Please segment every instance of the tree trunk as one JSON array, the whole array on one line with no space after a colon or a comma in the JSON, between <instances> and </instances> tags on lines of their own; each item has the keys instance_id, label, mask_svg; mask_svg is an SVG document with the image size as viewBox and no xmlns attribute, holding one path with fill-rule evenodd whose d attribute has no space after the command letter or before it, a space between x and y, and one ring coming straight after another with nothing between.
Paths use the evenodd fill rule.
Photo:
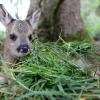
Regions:
<instances>
[{"instance_id":1,"label":"tree trunk","mask_svg":"<svg viewBox=\"0 0 100 100\"><path fill-rule=\"evenodd\" d=\"M36 9L41 9L41 13L42 12L40 20L41 20L41 24L39 26L39 30L37 30L37 32L35 33L37 33L40 40L43 41L52 40L57 36L54 36L53 32L54 34L54 13L56 9L58 4L59 4L60 0L52 0L54 1L48 0L31 0L29 9L27 15L27 17L31 15ZM51 34L53 34L53 38L52 35Z\"/></svg>"},{"instance_id":2,"label":"tree trunk","mask_svg":"<svg viewBox=\"0 0 100 100\"><path fill-rule=\"evenodd\" d=\"M77 36L76 32L77 33L84 28L82 27L84 26L81 18L80 15L81 11L80 13L80 0L64 0L60 6L58 13L58 23L62 32L62 36L66 39L70 38L74 36Z\"/></svg>"},{"instance_id":3,"label":"tree trunk","mask_svg":"<svg viewBox=\"0 0 100 100\"><path fill-rule=\"evenodd\" d=\"M41 37L46 40L51 39L51 40L56 39L57 39L61 32L61 36L65 39L68 39L69 37L78 36L75 33L79 32L82 28L83 30L83 23L80 16L80 0L51 0L53 1L49 0L31 0L30 6L29 9L27 16L29 16L37 9L41 9L42 13L40 20L42 20L41 23L41 25L39 25L41 30L37 33L39 33L38 35L41 39Z\"/></svg>"}]
</instances>

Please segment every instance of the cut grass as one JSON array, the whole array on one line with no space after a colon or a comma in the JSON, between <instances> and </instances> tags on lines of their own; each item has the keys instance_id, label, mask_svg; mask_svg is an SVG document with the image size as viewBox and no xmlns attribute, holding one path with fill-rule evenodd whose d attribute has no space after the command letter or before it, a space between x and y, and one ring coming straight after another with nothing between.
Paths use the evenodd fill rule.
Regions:
<instances>
[{"instance_id":1,"label":"cut grass","mask_svg":"<svg viewBox=\"0 0 100 100\"><path fill-rule=\"evenodd\" d=\"M94 50L92 50L91 45L87 43L79 42L75 42L67 43L63 41L63 43L59 42L51 43L42 43L38 41L33 42L33 49L31 54L25 57L18 59L18 63L10 66L12 67L6 69L6 65L2 58L1 58L0 62L0 66L2 64L1 72L4 72L6 77L7 77L13 80L14 81L8 84L0 84L0 100L9 100L7 99L14 100L46 100L44 99L51 100L80 100L81 97L86 98L90 100L93 100L93 98L100 97L100 80L99 78L91 77L90 73L88 70L87 66L89 66L87 62L86 65L84 62L80 64L80 66L76 65L75 60L78 59L84 61L84 55L90 55L94 57L92 58L97 58L98 61L100 61L100 56L97 56L93 55ZM94 33L98 33L100 29L99 28L100 24L99 22L100 18L98 16L94 15L96 9L99 4L99 0L91 0L94 2L89 2L89 0L82 0L82 16L86 24L86 28L89 32L91 36L96 34ZM0 39L3 39L5 36L4 32L0 32ZM90 11L92 11L93 15L87 16ZM75 57L77 59L72 59ZM80 69L85 69L84 71ZM81 67L85 66L84 67L84 68ZM70 56L72 55L73 57Z\"/></svg>"},{"instance_id":2,"label":"cut grass","mask_svg":"<svg viewBox=\"0 0 100 100\"><path fill-rule=\"evenodd\" d=\"M2 84L0 85L1 89L0 90L1 94L0 95L0 99L5 99L11 98L15 100L43 100L47 99L52 100L67 100L65 99L72 100L79 99L80 97L84 97L91 98L99 96L100 91L100 87L99 78L95 78L91 77L89 72L88 69L85 69L85 71L81 70L81 66L79 67L75 62L74 57L79 59L83 54L85 55L89 54L89 55L93 54L92 46L88 43L82 42L73 42L67 43L63 41L63 43L58 41L57 42L43 43L40 42L36 40L33 44L33 48L31 54L25 57L17 59L18 63L15 65L10 65L13 67L9 68L2 68L8 72L9 73L5 73L5 76L7 76L13 80L14 81L9 84ZM6 63L4 62L2 61L2 63Z\"/></svg>"}]
</instances>

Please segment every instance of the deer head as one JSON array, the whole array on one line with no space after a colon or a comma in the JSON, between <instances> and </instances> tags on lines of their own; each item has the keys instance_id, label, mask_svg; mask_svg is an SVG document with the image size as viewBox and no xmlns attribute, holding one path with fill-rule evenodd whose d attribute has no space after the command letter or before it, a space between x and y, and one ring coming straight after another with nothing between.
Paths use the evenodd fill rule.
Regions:
<instances>
[{"instance_id":1,"label":"deer head","mask_svg":"<svg viewBox=\"0 0 100 100\"><path fill-rule=\"evenodd\" d=\"M39 20L41 13L41 11L40 10L36 10L33 14L24 20L18 20L13 18L6 10L2 4L0 4L0 21L6 28L6 37L4 45L5 52L9 52L5 54L13 57L18 57L23 56L29 53L30 52L31 44L32 46L32 41L33 33L34 29L37 29ZM9 60L9 57L8 58Z\"/></svg>"}]
</instances>

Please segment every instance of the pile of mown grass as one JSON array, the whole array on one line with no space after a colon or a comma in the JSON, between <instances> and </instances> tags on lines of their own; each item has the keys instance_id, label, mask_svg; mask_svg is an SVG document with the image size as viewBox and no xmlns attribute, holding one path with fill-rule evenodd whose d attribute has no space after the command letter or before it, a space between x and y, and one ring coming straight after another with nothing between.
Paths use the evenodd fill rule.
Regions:
<instances>
[{"instance_id":1,"label":"pile of mown grass","mask_svg":"<svg viewBox=\"0 0 100 100\"><path fill-rule=\"evenodd\" d=\"M100 92L100 87L99 78L94 78L90 76L89 71L82 71L79 66L75 63L75 59L73 59L74 57L76 58L81 56L81 54L85 54L92 53L92 48L90 44L82 42L73 42L67 43L63 41L64 42L58 42L60 41L54 42L42 43L38 41L34 41L33 46L33 48L31 54L25 57L18 59L18 63L16 65L12 65L12 67L7 69L6 64L3 68L3 72L4 70L6 72L5 76L7 76L13 80L13 82L9 82L9 84L0 84L0 99L2 100L6 100L10 99L15 100L76 100L81 97L87 97L91 98L99 96ZM5 64L2 60L3 65Z\"/></svg>"}]
</instances>

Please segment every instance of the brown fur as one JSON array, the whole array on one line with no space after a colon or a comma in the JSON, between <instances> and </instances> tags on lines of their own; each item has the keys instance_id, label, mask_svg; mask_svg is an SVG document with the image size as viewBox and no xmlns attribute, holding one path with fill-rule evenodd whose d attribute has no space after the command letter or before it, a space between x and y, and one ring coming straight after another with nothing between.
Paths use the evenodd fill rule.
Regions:
<instances>
[{"instance_id":1,"label":"brown fur","mask_svg":"<svg viewBox=\"0 0 100 100\"><path fill-rule=\"evenodd\" d=\"M9 62L13 62L16 57L21 57L27 55L30 51L32 44L29 38L30 34L31 35L31 37L34 30L32 29L36 29L38 26L37 27L38 23L38 20L41 14L40 10L36 10L31 16L29 16L24 20L16 20L12 18L12 17L6 10L2 4L0 4L0 20L2 24L6 27L6 33L7 33L4 43L4 57L5 61L9 63ZM22 53L24 52L18 51L18 48L23 45L28 46L27 48L29 48L28 51L29 52ZM12 34L13 35L15 35L11 37L16 38L14 39L16 40L13 40L10 38Z\"/></svg>"},{"instance_id":2,"label":"brown fur","mask_svg":"<svg viewBox=\"0 0 100 100\"><path fill-rule=\"evenodd\" d=\"M31 33L32 35L32 27L25 21L15 20L17 21L13 21L15 22L9 24L6 29L7 33L7 34L4 44L4 57L7 62L13 62L14 60L14 58L26 55L27 54L18 53L16 50L18 46L22 43L23 45L23 42L27 43L31 49L31 43L28 39L28 37ZM12 41L9 37L10 37L10 34L16 34L16 35L18 39L16 41Z\"/></svg>"}]
</instances>

